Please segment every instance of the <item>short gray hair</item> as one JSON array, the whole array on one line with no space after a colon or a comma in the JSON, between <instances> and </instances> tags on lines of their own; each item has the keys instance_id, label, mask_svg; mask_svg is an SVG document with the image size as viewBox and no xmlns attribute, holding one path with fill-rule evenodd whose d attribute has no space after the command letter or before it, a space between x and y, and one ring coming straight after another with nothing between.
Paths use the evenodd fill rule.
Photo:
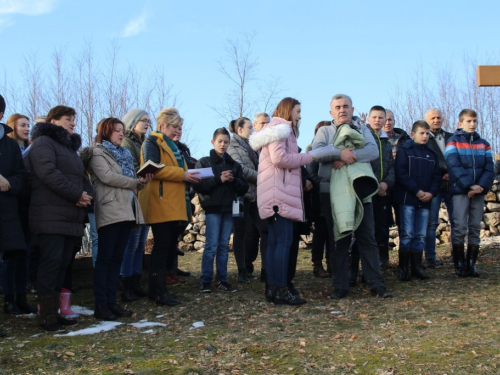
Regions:
<instances>
[{"instance_id":1,"label":"short gray hair","mask_svg":"<svg viewBox=\"0 0 500 375\"><path fill-rule=\"evenodd\" d=\"M260 113L255 114L253 121L255 124L262 115L262 117L266 117L270 118L270 117L267 113L263 112L258 112Z\"/></svg>"},{"instance_id":2,"label":"short gray hair","mask_svg":"<svg viewBox=\"0 0 500 375\"><path fill-rule=\"evenodd\" d=\"M425 118L427 117L428 113L435 111L439 112L442 117L443 113L442 113L441 109L437 108L431 108L429 109L425 112L424 117Z\"/></svg>"},{"instance_id":3,"label":"short gray hair","mask_svg":"<svg viewBox=\"0 0 500 375\"><path fill-rule=\"evenodd\" d=\"M351 105L351 107L353 103L351 97L345 94L337 94L333 96L330 102L330 107L334 100L343 99L348 99L350 101Z\"/></svg>"}]
</instances>

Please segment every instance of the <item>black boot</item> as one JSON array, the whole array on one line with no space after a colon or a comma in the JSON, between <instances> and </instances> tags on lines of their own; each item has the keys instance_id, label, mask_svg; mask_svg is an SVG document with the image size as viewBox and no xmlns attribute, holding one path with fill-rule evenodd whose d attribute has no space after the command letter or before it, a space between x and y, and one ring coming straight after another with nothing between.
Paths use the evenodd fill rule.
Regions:
<instances>
[{"instance_id":1,"label":"black boot","mask_svg":"<svg viewBox=\"0 0 500 375\"><path fill-rule=\"evenodd\" d=\"M304 304L307 302L305 300L299 297L292 295L289 290L288 287L284 286L286 287L276 287L276 291L273 303L277 304L300 305Z\"/></svg>"},{"instance_id":2,"label":"black boot","mask_svg":"<svg viewBox=\"0 0 500 375\"><path fill-rule=\"evenodd\" d=\"M132 311L124 309L121 307L115 302L115 303L108 304L108 307L110 311L118 317L129 317L133 315Z\"/></svg>"},{"instance_id":3,"label":"black boot","mask_svg":"<svg viewBox=\"0 0 500 375\"><path fill-rule=\"evenodd\" d=\"M177 268L177 271L176 272L177 276L186 277L188 277L192 274L188 271L187 271Z\"/></svg>"},{"instance_id":4,"label":"black boot","mask_svg":"<svg viewBox=\"0 0 500 375\"><path fill-rule=\"evenodd\" d=\"M401 281L410 281L411 277L409 269L410 257L411 256L409 251L407 251L399 250L399 277Z\"/></svg>"},{"instance_id":5,"label":"black boot","mask_svg":"<svg viewBox=\"0 0 500 375\"><path fill-rule=\"evenodd\" d=\"M455 267L455 274L460 277L466 277L468 276L465 268L465 265L464 244L459 245L453 244L453 259Z\"/></svg>"},{"instance_id":6,"label":"black boot","mask_svg":"<svg viewBox=\"0 0 500 375\"><path fill-rule=\"evenodd\" d=\"M130 302L139 300L141 297L134 293L134 284L135 280L131 277L127 277L122 279L123 283L123 291L121 297L123 302Z\"/></svg>"},{"instance_id":7,"label":"black boot","mask_svg":"<svg viewBox=\"0 0 500 375\"><path fill-rule=\"evenodd\" d=\"M133 291L137 296L141 297L145 297L149 294L141 287L140 282L141 276L140 274L136 274L132 276L132 280L131 285Z\"/></svg>"},{"instance_id":8,"label":"black boot","mask_svg":"<svg viewBox=\"0 0 500 375\"><path fill-rule=\"evenodd\" d=\"M180 302L168 293L166 285L166 269L159 269L154 273L150 274L150 278L149 282L150 284L149 293L150 297L153 291L154 299L158 305L177 306Z\"/></svg>"},{"instance_id":9,"label":"black boot","mask_svg":"<svg viewBox=\"0 0 500 375\"><path fill-rule=\"evenodd\" d=\"M18 308L25 314L35 314L37 311L36 307L29 304L25 293L20 293L16 294L16 303Z\"/></svg>"},{"instance_id":10,"label":"black boot","mask_svg":"<svg viewBox=\"0 0 500 375\"><path fill-rule=\"evenodd\" d=\"M238 283L249 284L250 282L248 278L247 270L244 268L238 270Z\"/></svg>"},{"instance_id":11,"label":"black boot","mask_svg":"<svg viewBox=\"0 0 500 375\"><path fill-rule=\"evenodd\" d=\"M472 245L468 244L467 247L466 271L466 273L471 277L480 277L480 274L477 272L476 263L479 253L479 246L477 245Z\"/></svg>"},{"instance_id":12,"label":"black boot","mask_svg":"<svg viewBox=\"0 0 500 375\"><path fill-rule=\"evenodd\" d=\"M380 266L382 268L388 268L390 264L389 263L389 247L388 243L386 244L379 244L378 246L379 250Z\"/></svg>"},{"instance_id":13,"label":"black boot","mask_svg":"<svg viewBox=\"0 0 500 375\"><path fill-rule=\"evenodd\" d=\"M20 315L24 313L18 308L18 307L16 303L14 295L10 295L5 295L4 298L4 312L7 314L16 315Z\"/></svg>"},{"instance_id":14,"label":"black boot","mask_svg":"<svg viewBox=\"0 0 500 375\"><path fill-rule=\"evenodd\" d=\"M267 302L272 302L274 301L274 297L276 293L276 286L274 285L270 285L266 283L265 292L265 294Z\"/></svg>"},{"instance_id":15,"label":"black boot","mask_svg":"<svg viewBox=\"0 0 500 375\"><path fill-rule=\"evenodd\" d=\"M411 275L421 280L431 279L428 275L424 275L421 271L422 255L423 251L411 251Z\"/></svg>"},{"instance_id":16,"label":"black boot","mask_svg":"<svg viewBox=\"0 0 500 375\"><path fill-rule=\"evenodd\" d=\"M117 319L117 315L116 315L110 310L108 306L102 305L96 305L95 307L94 316L95 318L100 319L106 321L113 321Z\"/></svg>"},{"instance_id":17,"label":"black boot","mask_svg":"<svg viewBox=\"0 0 500 375\"><path fill-rule=\"evenodd\" d=\"M52 332L64 332L65 328L58 322L57 315L57 311L59 303L55 304L54 297L52 294L47 296L39 296L38 300L40 309L40 326L47 331Z\"/></svg>"}]
</instances>

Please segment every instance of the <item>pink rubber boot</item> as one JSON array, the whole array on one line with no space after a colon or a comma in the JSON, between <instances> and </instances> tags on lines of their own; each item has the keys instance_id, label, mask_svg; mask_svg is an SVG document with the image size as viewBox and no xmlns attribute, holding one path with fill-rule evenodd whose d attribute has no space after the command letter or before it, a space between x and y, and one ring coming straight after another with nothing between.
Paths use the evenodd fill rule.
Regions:
<instances>
[{"instance_id":1,"label":"pink rubber boot","mask_svg":"<svg viewBox=\"0 0 500 375\"><path fill-rule=\"evenodd\" d=\"M78 318L79 314L71 310L71 293L61 293L60 296L60 315L66 318Z\"/></svg>"}]
</instances>

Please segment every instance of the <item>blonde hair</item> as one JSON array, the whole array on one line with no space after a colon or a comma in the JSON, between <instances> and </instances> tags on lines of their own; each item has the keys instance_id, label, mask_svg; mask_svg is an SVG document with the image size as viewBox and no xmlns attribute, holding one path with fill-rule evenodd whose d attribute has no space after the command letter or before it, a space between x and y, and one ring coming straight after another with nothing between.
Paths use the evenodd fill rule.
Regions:
<instances>
[{"instance_id":1,"label":"blonde hair","mask_svg":"<svg viewBox=\"0 0 500 375\"><path fill-rule=\"evenodd\" d=\"M11 137L17 141L19 141L19 139L17 135L16 126L15 127L16 123L19 119L26 119L29 123L29 119L27 116L17 113L16 113L12 115L7 119L7 125L14 130L10 133L7 136ZM29 139L22 142L24 142L24 147L28 147L30 143Z\"/></svg>"},{"instance_id":2,"label":"blonde hair","mask_svg":"<svg viewBox=\"0 0 500 375\"><path fill-rule=\"evenodd\" d=\"M180 126L182 127L184 119L181 117L177 109L172 107L167 107L169 108L162 109L157 116L157 131L160 131L161 124L165 124L167 126Z\"/></svg>"}]
</instances>

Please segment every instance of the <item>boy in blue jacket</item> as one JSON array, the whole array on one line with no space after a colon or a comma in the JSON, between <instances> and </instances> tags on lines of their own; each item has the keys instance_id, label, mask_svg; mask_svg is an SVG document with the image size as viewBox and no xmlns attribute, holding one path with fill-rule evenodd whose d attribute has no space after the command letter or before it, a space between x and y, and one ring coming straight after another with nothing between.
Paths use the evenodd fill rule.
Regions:
<instances>
[{"instance_id":1,"label":"boy in blue jacket","mask_svg":"<svg viewBox=\"0 0 500 375\"><path fill-rule=\"evenodd\" d=\"M453 197L454 211L452 215L453 219L452 241L453 255L456 275L460 277L472 276L479 277L476 267L476 262L479 254L480 236L480 224L484 210L484 196L492 187L494 176L494 166L490 144L476 132L477 124L477 113L470 109L465 109L460 112L458 126L459 128L449 140L445 150L445 159L449 173L450 191ZM467 234L468 240L466 262L464 255L464 241Z\"/></svg>"},{"instance_id":2,"label":"boy in blue jacket","mask_svg":"<svg viewBox=\"0 0 500 375\"><path fill-rule=\"evenodd\" d=\"M432 198L438 194L441 178L438 157L434 151L427 145L430 133L430 126L424 121L418 121L413 124L411 135L412 139L405 142L396 153L395 168L396 182L394 194L394 202L399 205L400 215L400 225L399 266L400 272L399 276L401 281L410 281L412 276L422 280L430 278L421 272L421 264L425 241L431 202ZM411 274L409 268L411 262Z\"/></svg>"}]
</instances>

